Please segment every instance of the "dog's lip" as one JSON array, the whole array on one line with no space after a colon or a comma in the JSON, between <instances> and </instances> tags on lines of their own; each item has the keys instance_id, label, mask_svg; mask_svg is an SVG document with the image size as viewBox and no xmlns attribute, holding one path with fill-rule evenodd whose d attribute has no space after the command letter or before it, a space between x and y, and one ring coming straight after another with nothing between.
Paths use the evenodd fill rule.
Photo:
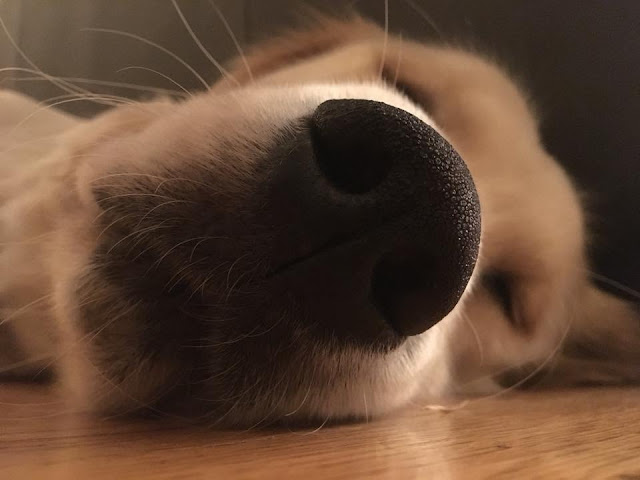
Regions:
<instances>
[{"instance_id":1,"label":"dog's lip","mask_svg":"<svg viewBox=\"0 0 640 480\"><path fill-rule=\"evenodd\" d=\"M334 238L315 248L306 253L284 261L268 271L264 278L270 280L285 275L290 271L295 269L300 266L319 257L349 246L365 240L376 230L368 230L356 234L344 235Z\"/></svg>"},{"instance_id":2,"label":"dog's lip","mask_svg":"<svg viewBox=\"0 0 640 480\"><path fill-rule=\"evenodd\" d=\"M264 277L265 280L270 280L285 275L296 268L316 259L318 257L328 255L336 251L353 246L359 243L365 242L395 224L402 223L406 217L411 215L413 209L409 209L401 215L393 216L378 225L374 228L351 232L346 234L340 235L331 239L303 254L283 261L267 272Z\"/></svg>"}]
</instances>

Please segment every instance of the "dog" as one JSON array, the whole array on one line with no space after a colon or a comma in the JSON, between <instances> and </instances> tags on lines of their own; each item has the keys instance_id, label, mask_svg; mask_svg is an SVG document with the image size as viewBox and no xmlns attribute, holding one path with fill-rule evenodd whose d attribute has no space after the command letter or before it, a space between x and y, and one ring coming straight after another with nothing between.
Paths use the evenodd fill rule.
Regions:
<instances>
[{"instance_id":1,"label":"dog","mask_svg":"<svg viewBox=\"0 0 640 480\"><path fill-rule=\"evenodd\" d=\"M530 100L500 66L476 53L446 46L416 43L395 37L366 20L356 17L346 20L323 19L311 28L291 31L256 46L209 89L181 102L162 98L122 105L87 121L41 106L12 91L1 92L0 225L0 370L4 378L29 379L52 369L64 397L75 409L106 415L150 411L206 419L214 425L242 426L281 421L320 421L377 417L411 403L490 394L534 380L541 385L630 384L640 381L640 320L633 304L595 288L588 276L586 213L575 184L541 143Z\"/></svg>"}]
</instances>

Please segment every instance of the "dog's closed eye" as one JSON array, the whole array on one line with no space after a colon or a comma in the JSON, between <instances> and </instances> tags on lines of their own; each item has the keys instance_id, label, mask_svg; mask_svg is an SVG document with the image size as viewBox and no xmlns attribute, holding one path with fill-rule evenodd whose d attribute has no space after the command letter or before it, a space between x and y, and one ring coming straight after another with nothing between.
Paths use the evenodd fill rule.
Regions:
<instances>
[{"instance_id":1,"label":"dog's closed eye","mask_svg":"<svg viewBox=\"0 0 640 480\"><path fill-rule=\"evenodd\" d=\"M501 271L491 271L484 274L482 278L482 284L483 286L500 306L505 315L513 325L517 325L518 321L517 316L514 310L514 304L512 284L512 280L509 274Z\"/></svg>"},{"instance_id":2,"label":"dog's closed eye","mask_svg":"<svg viewBox=\"0 0 640 480\"><path fill-rule=\"evenodd\" d=\"M390 87L399 92L411 101L420 106L426 112L430 114L433 110L433 101L425 91L414 86L406 79L399 77L397 72L393 69L389 69L385 68L382 73L381 76L384 82Z\"/></svg>"}]
</instances>

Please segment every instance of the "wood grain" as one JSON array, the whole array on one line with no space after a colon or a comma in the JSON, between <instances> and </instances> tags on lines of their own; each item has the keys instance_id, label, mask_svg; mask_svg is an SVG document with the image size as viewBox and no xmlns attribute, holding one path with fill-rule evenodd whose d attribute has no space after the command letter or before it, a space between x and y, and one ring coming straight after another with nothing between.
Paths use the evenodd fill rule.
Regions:
<instances>
[{"instance_id":1,"label":"wood grain","mask_svg":"<svg viewBox=\"0 0 640 480\"><path fill-rule=\"evenodd\" d=\"M42 387L0 386L0 479L136 479L233 478L280 479L284 478L327 479L379 478L490 479L510 478L527 479L599 479L640 480L640 389L610 389L563 392L518 393L472 402L463 408L447 413L435 411L414 405L392 416L373 422L302 431L278 430L241 432L217 432L204 429L175 427L159 421L92 420L67 413L55 396Z\"/></svg>"}]
</instances>

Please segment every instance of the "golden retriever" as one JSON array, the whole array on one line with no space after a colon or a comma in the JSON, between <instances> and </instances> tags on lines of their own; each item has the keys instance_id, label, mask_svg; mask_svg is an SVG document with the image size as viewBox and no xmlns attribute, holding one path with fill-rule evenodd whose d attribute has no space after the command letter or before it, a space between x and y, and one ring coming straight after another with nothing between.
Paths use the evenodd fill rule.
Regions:
<instances>
[{"instance_id":1,"label":"golden retriever","mask_svg":"<svg viewBox=\"0 0 640 480\"><path fill-rule=\"evenodd\" d=\"M5 377L28 378L51 367L65 395L76 409L107 413L149 410L206 418L215 424L244 425L283 420L356 419L380 415L421 398L431 401L495 392L535 377L544 384L629 383L640 381L640 321L632 305L594 288L587 274L585 214L573 182L541 144L534 115L525 96L503 70L474 52L401 40L363 19L323 20L314 27L288 33L257 46L210 89L180 102L161 99L120 106L89 121L75 118L8 91L0 92L0 370Z\"/></svg>"}]
</instances>

